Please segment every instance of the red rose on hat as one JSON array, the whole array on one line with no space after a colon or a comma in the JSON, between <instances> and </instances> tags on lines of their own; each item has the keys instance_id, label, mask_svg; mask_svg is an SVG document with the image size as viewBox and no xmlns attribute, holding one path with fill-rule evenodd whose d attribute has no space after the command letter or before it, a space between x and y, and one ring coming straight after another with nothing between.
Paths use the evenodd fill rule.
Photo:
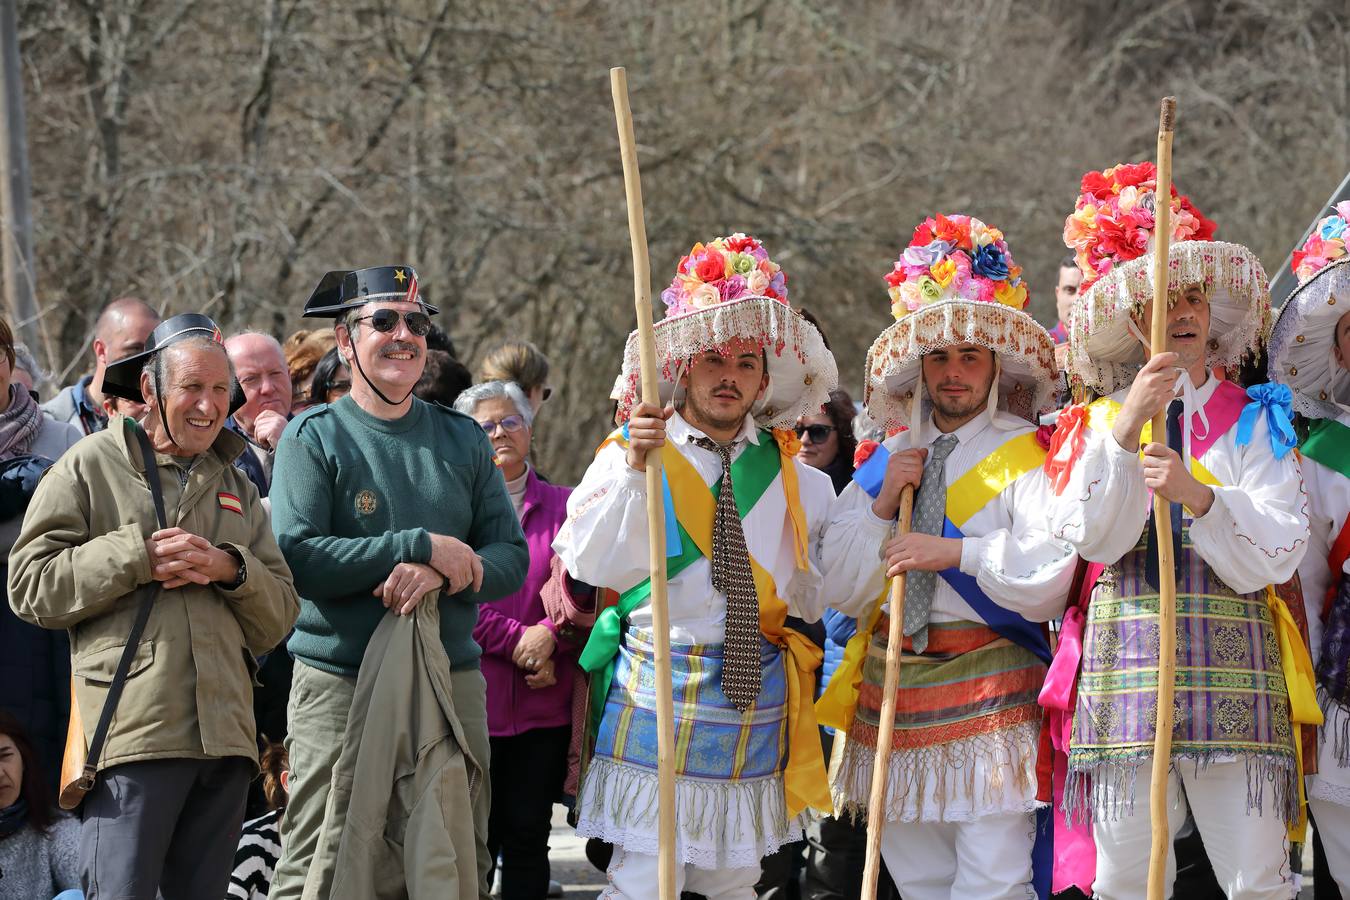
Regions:
<instances>
[{"instance_id":1,"label":"red rose on hat","mask_svg":"<svg viewBox=\"0 0 1350 900\"><path fill-rule=\"evenodd\" d=\"M725 276L725 260L722 254L716 250L709 249L700 255L695 264L695 274L704 284L720 280Z\"/></svg>"}]
</instances>

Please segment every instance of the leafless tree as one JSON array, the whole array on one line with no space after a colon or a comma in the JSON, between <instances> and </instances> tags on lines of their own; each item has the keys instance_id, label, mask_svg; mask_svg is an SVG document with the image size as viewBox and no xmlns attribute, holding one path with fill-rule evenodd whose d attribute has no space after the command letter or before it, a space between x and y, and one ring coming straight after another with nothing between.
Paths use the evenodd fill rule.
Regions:
<instances>
[{"instance_id":1,"label":"leafless tree","mask_svg":"<svg viewBox=\"0 0 1350 900\"><path fill-rule=\"evenodd\" d=\"M556 392L539 432L541 467L562 481L577 477L608 425L608 396L632 313L623 189L605 70L627 65L646 196L656 294L692 242L739 229L760 235L789 272L792 301L810 307L830 333L846 388L859 387L863 351L889 318L882 277L921 217L936 212L969 212L1001 227L1028 273L1035 312L1049 325L1061 230L1083 171L1152 155L1158 97L1179 96L1176 181L1231 239L1248 244L1275 267L1350 165L1350 48L1342 2L1169 0L1160 4L912 0L691 0L672 4L615 0L230 0L26 0L20 10L32 149L39 300L60 351L53 368L69 377L86 367L90 327L102 302L134 293L169 311L204 309L230 328L252 325L281 333L298 326L301 304L323 271L398 261L415 264L467 363L508 337L528 336L555 360Z\"/></svg>"}]
</instances>

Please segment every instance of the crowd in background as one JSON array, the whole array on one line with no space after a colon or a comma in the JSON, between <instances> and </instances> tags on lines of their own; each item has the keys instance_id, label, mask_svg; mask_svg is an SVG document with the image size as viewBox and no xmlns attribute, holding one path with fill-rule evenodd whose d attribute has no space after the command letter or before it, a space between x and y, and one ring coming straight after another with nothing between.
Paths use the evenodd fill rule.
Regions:
<instances>
[{"instance_id":1,"label":"crowd in background","mask_svg":"<svg viewBox=\"0 0 1350 900\"><path fill-rule=\"evenodd\" d=\"M576 663L596 610L578 608L549 582L559 566L550 546L565 519L569 488L551 483L531 465L531 443L552 392L547 358L528 342L510 342L485 355L476 382L445 333L433 327L426 337L426 362L414 395L473 417L487 436L529 549L529 567L521 588L481 607L473 637L482 650L481 669L486 680L492 802L487 833L496 889L504 899L556 896L562 887L549 876L548 841L555 803L570 804L578 776L586 679ZM79 888L77 820L55 808L71 703L70 647L65 631L24 623L5 604L0 616L0 665L4 670L0 720L0 869L5 896L50 897ZM92 343L93 368L39 407L45 375L0 319L0 438L0 527L7 558L40 475L80 439L108 428L120 415L142 420L148 406L102 389L109 365L143 351L162 317L135 298L122 298L101 311ZM290 419L313 406L335 403L352 390L352 372L329 329L298 330L283 340L252 330L223 337L239 394L225 427L244 440L235 465L253 484L263 507L269 509L277 444ZM283 644L259 655L253 706L261 776L252 780L227 897L266 897L285 838L281 825L291 783L285 741L294 662ZM861 871L863 829L831 818L800 843L766 860L761 896L797 897L803 880L817 897L854 894ZM855 405L844 391L835 391L827 408L799 424L805 462L827 472L841 490L852 473ZM827 673L853 628L853 620L834 614L813 630L827 652ZM603 864L606 848L593 845L587 853Z\"/></svg>"}]
</instances>

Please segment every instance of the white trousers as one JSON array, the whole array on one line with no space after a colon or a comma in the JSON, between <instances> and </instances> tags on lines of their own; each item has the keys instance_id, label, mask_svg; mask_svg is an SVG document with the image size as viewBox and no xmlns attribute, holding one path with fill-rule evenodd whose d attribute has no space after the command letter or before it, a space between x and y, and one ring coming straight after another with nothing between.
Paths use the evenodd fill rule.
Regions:
<instances>
[{"instance_id":1,"label":"white trousers","mask_svg":"<svg viewBox=\"0 0 1350 900\"><path fill-rule=\"evenodd\" d=\"M1273 807L1273 791L1268 784L1264 793L1265 809L1248 813L1246 766L1240 762L1217 762L1197 772L1191 762L1179 761L1169 776L1167 813L1171 837L1165 873L1165 894L1170 897L1177 868L1172 843L1184 822L1187 803L1192 813L1217 880L1229 900L1289 900L1293 895L1286 826ZM1146 763L1137 768L1133 812L1112 820L1104 816L1094 820L1094 834L1097 850L1094 896L1103 900L1142 900L1146 897L1151 841L1150 804L1151 765Z\"/></svg>"},{"instance_id":2,"label":"white trousers","mask_svg":"<svg viewBox=\"0 0 1350 900\"><path fill-rule=\"evenodd\" d=\"M881 852L889 873L905 900L1021 900L1036 897L1031 885L1035 818L1033 813L1012 813L982 817L970 822L887 822L882 834Z\"/></svg>"},{"instance_id":3,"label":"white trousers","mask_svg":"<svg viewBox=\"0 0 1350 900\"><path fill-rule=\"evenodd\" d=\"M1323 847L1328 867L1343 896L1350 896L1350 807L1325 800L1310 798L1309 803Z\"/></svg>"},{"instance_id":4,"label":"white trousers","mask_svg":"<svg viewBox=\"0 0 1350 900\"><path fill-rule=\"evenodd\" d=\"M599 896L599 900L653 900L659 896L658 856L627 851L621 846L616 846L607 873L609 883ZM676 865L676 896L685 891L699 894L710 900L755 900L754 886L761 876L761 866L710 870L698 868L691 865Z\"/></svg>"}]
</instances>

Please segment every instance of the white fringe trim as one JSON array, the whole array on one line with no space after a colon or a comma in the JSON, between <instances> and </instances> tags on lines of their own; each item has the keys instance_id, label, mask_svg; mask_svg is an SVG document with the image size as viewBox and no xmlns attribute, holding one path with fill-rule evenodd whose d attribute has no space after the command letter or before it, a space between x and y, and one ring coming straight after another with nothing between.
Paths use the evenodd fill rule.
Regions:
<instances>
[{"instance_id":1,"label":"white fringe trim","mask_svg":"<svg viewBox=\"0 0 1350 900\"><path fill-rule=\"evenodd\" d=\"M1036 763L1039 740L1039 723L1031 723L935 746L893 751L889 758L885 803L887 821L968 822L992 815L1030 812L1043 805L1036 802ZM849 739L832 787L837 811L857 816L866 814L876 748Z\"/></svg>"},{"instance_id":2,"label":"white fringe trim","mask_svg":"<svg viewBox=\"0 0 1350 900\"><path fill-rule=\"evenodd\" d=\"M758 866L762 858L790 842L800 840L809 818L805 813L788 822L783 780L781 776L734 782L677 777L675 786L678 862L706 869L719 869ZM588 766L577 800L579 819L576 830L579 836L599 838L634 852L655 855L659 852L658 828L659 791L656 773L596 756Z\"/></svg>"},{"instance_id":3,"label":"white fringe trim","mask_svg":"<svg viewBox=\"0 0 1350 900\"><path fill-rule=\"evenodd\" d=\"M1312 418L1337 418L1335 406L1350 404L1350 372L1338 364L1332 352L1335 344L1335 327L1342 315L1350 312L1350 256L1325 267L1297 288L1285 303L1276 319L1268 345L1268 376L1273 381L1288 384L1295 392L1294 409Z\"/></svg>"},{"instance_id":4,"label":"white fringe trim","mask_svg":"<svg viewBox=\"0 0 1350 900\"><path fill-rule=\"evenodd\" d=\"M1271 316L1268 278L1258 259L1248 248L1233 243L1210 241L1182 241L1169 246L1169 292L1191 284L1210 284L1210 343L1207 365L1231 368L1256 349L1269 333ZM1129 332L1126 322L1152 299L1152 253L1115 266L1078 297L1071 311L1068 367L1072 377L1104 396L1129 385L1145 360L1142 348Z\"/></svg>"},{"instance_id":5,"label":"white fringe trim","mask_svg":"<svg viewBox=\"0 0 1350 900\"><path fill-rule=\"evenodd\" d=\"M1350 734L1350 712L1344 706L1331 702L1324 692L1319 690L1319 704L1323 710L1325 719L1319 738L1318 773L1306 777L1308 796L1343 806L1350 806L1350 762L1342 755L1346 750L1347 734Z\"/></svg>"},{"instance_id":6,"label":"white fringe trim","mask_svg":"<svg viewBox=\"0 0 1350 900\"><path fill-rule=\"evenodd\" d=\"M1034 423L1041 414L1054 408L1060 381L1054 354L1054 343L1048 332L1027 313L996 303L960 300L948 300L923 307L897 320L880 334L868 351L863 402L870 416L888 430L909 425L914 416L911 410L922 390L921 356L941 348L967 343L987 347L997 355L1001 367L999 391L992 396L1005 409Z\"/></svg>"},{"instance_id":7,"label":"white fringe trim","mask_svg":"<svg viewBox=\"0 0 1350 900\"><path fill-rule=\"evenodd\" d=\"M752 296L663 319L653 326L662 403L674 402L681 365L701 352L724 346L733 339L750 339L764 345L772 391L751 412L760 428L791 428L802 415L817 415L838 383L837 365L818 330L788 305L769 298ZM618 401L618 421L626 420L640 398L640 370L637 332L632 332L626 344L623 365L611 397Z\"/></svg>"}]
</instances>

